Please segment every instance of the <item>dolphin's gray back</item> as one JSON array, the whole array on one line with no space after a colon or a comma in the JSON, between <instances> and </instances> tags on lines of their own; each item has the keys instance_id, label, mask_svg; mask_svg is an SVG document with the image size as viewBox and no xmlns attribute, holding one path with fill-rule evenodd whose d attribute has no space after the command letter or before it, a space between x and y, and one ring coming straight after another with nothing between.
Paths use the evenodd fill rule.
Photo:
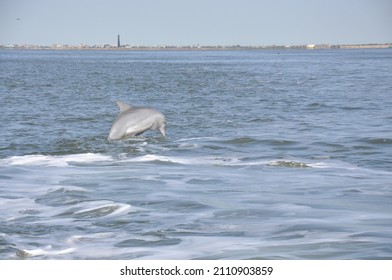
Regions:
<instances>
[{"instance_id":1,"label":"dolphin's gray back","mask_svg":"<svg viewBox=\"0 0 392 280\"><path fill-rule=\"evenodd\" d=\"M148 130L159 130L161 134L165 137L165 124L166 120L164 115L154 109L147 107L130 106L120 101L116 102L120 109L120 113L111 128L108 139L112 140L116 140L125 137L130 137L138 135Z\"/></svg>"}]
</instances>

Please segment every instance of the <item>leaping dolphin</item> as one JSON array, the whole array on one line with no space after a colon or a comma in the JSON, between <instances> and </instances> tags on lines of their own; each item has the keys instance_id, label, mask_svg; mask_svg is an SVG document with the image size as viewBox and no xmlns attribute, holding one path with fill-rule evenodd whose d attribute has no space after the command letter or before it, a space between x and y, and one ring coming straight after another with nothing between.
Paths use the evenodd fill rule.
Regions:
<instances>
[{"instance_id":1,"label":"leaping dolphin","mask_svg":"<svg viewBox=\"0 0 392 280\"><path fill-rule=\"evenodd\" d=\"M161 113L151 108L145 107L141 107L131 106L127 104L120 101L115 101L120 110L120 112L113 124L109 133L108 140L117 140L126 137L131 137L139 135L143 133L148 130L158 130L164 138L165 136L165 129L166 123L165 116Z\"/></svg>"}]
</instances>

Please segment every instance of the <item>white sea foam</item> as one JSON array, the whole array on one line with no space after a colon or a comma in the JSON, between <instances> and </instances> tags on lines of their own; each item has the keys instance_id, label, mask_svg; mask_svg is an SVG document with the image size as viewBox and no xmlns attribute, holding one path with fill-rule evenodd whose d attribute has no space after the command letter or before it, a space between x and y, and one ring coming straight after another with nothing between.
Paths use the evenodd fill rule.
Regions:
<instances>
[{"instance_id":1,"label":"white sea foam","mask_svg":"<svg viewBox=\"0 0 392 280\"><path fill-rule=\"evenodd\" d=\"M76 186L62 185L57 185L55 186L50 188L49 190L52 191L60 191L64 192L64 193L68 191L81 192L91 192L91 190L87 188L83 187ZM47 189L46 187L45 189Z\"/></svg>"},{"instance_id":2,"label":"white sea foam","mask_svg":"<svg viewBox=\"0 0 392 280\"><path fill-rule=\"evenodd\" d=\"M128 159L125 161L132 162L147 162L154 161L169 162L178 163L182 163L185 161L178 158L164 156L148 154L149 155L146 155L129 159Z\"/></svg>"},{"instance_id":3,"label":"white sea foam","mask_svg":"<svg viewBox=\"0 0 392 280\"><path fill-rule=\"evenodd\" d=\"M76 211L75 210L74 215L78 216L95 217L93 218L104 217L110 217L127 214L128 213L134 211L129 204L120 203L116 203L111 201L93 201L80 203L79 202L78 206L83 208Z\"/></svg>"},{"instance_id":4,"label":"white sea foam","mask_svg":"<svg viewBox=\"0 0 392 280\"><path fill-rule=\"evenodd\" d=\"M68 166L73 163L87 163L107 161L112 161L113 159L112 157L100 154L86 153L84 154L78 154L58 156L34 155L14 156L0 160L0 164L11 165L36 166L54 166L61 167Z\"/></svg>"},{"instance_id":5,"label":"white sea foam","mask_svg":"<svg viewBox=\"0 0 392 280\"><path fill-rule=\"evenodd\" d=\"M245 160L239 157L217 156L216 157L210 156L203 156L199 157L195 156L190 157L172 156L167 156L152 154L145 155L132 158L123 158L122 161L127 162L163 162L187 165L208 165L242 167L262 166L294 168L318 168L322 169L331 168L339 168L353 170L358 168L358 167L344 163L329 160L325 161L320 161L301 159L281 159L267 160L263 159Z\"/></svg>"},{"instance_id":6,"label":"white sea foam","mask_svg":"<svg viewBox=\"0 0 392 280\"><path fill-rule=\"evenodd\" d=\"M210 165L233 166L240 166L244 167L249 166L269 166L292 167L330 168L357 169L358 167L346 164L328 160L326 161L321 161L294 159L286 159L264 160L254 159L246 160L236 157L216 156L218 157L208 156L192 156L188 157L176 156L170 156L155 154L148 154L129 158L125 153L120 154L116 159L108 155L89 153L84 154L78 154L57 156L41 155L34 155L14 156L3 159L0 159L0 165L27 166L41 166L64 167L72 166L75 164L82 164L119 161L120 162L163 162L188 165Z\"/></svg>"},{"instance_id":7,"label":"white sea foam","mask_svg":"<svg viewBox=\"0 0 392 280\"><path fill-rule=\"evenodd\" d=\"M164 162L188 165L207 165L230 166L246 167L257 166L269 166L297 168L340 168L352 170L358 168L358 167L344 163L328 160L320 161L301 159L285 159L263 160L265 159L245 160L239 157L217 156L216 157L210 156L199 157L195 156L190 157L172 156L166 156L154 154L149 154L132 158L123 158L122 160L126 162Z\"/></svg>"},{"instance_id":8,"label":"white sea foam","mask_svg":"<svg viewBox=\"0 0 392 280\"><path fill-rule=\"evenodd\" d=\"M151 162L155 161L173 163L188 165L228 165L241 162L238 158L222 157L187 157L169 156L165 156L149 154L142 156L125 160L131 162Z\"/></svg>"},{"instance_id":9,"label":"white sea foam","mask_svg":"<svg viewBox=\"0 0 392 280\"><path fill-rule=\"evenodd\" d=\"M26 256L31 256L50 255L62 255L71 253L75 251L75 248L69 248L58 250L54 250L51 245L47 245L49 246L45 246L45 248L42 248L27 250L28 249L22 250L23 254L28 255Z\"/></svg>"},{"instance_id":10,"label":"white sea foam","mask_svg":"<svg viewBox=\"0 0 392 280\"><path fill-rule=\"evenodd\" d=\"M102 242L102 240L111 239L116 237L116 234L112 232L100 232L102 233L98 233L83 235L75 235L68 238L66 242L70 244L78 243L95 242Z\"/></svg>"}]
</instances>

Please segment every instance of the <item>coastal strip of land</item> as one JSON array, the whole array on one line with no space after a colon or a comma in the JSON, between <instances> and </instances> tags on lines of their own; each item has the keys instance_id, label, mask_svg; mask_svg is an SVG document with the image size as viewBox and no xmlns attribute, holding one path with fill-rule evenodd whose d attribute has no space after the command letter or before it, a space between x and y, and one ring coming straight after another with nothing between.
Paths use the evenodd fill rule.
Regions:
<instances>
[{"instance_id":1,"label":"coastal strip of land","mask_svg":"<svg viewBox=\"0 0 392 280\"><path fill-rule=\"evenodd\" d=\"M28 44L16 44L0 45L0 49L14 49L57 50L131 50L141 51L150 50L156 51L163 50L183 50L188 51L193 50L197 51L222 50L274 50L297 49L381 49L392 48L392 43L385 43L381 44L342 44L338 45L324 44L291 45L290 45L246 46L239 45L223 46L218 45L214 46L192 45L178 46L163 45L151 46L127 45L116 46L108 44L100 45L89 45L83 44L77 45L55 44L49 46L45 46Z\"/></svg>"}]
</instances>

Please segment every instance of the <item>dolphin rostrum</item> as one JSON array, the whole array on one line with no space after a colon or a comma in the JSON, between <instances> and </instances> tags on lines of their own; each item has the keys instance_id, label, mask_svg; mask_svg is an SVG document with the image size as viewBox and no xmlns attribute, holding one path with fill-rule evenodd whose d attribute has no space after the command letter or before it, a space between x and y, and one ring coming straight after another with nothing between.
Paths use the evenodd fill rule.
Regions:
<instances>
[{"instance_id":1,"label":"dolphin rostrum","mask_svg":"<svg viewBox=\"0 0 392 280\"><path fill-rule=\"evenodd\" d=\"M109 133L108 140L117 140L126 137L131 137L139 135L148 130L158 130L164 138L165 136L165 129L166 123L165 116L161 113L151 108L145 107L141 107L131 106L120 101L115 101L120 110L120 112L113 124Z\"/></svg>"}]
</instances>

